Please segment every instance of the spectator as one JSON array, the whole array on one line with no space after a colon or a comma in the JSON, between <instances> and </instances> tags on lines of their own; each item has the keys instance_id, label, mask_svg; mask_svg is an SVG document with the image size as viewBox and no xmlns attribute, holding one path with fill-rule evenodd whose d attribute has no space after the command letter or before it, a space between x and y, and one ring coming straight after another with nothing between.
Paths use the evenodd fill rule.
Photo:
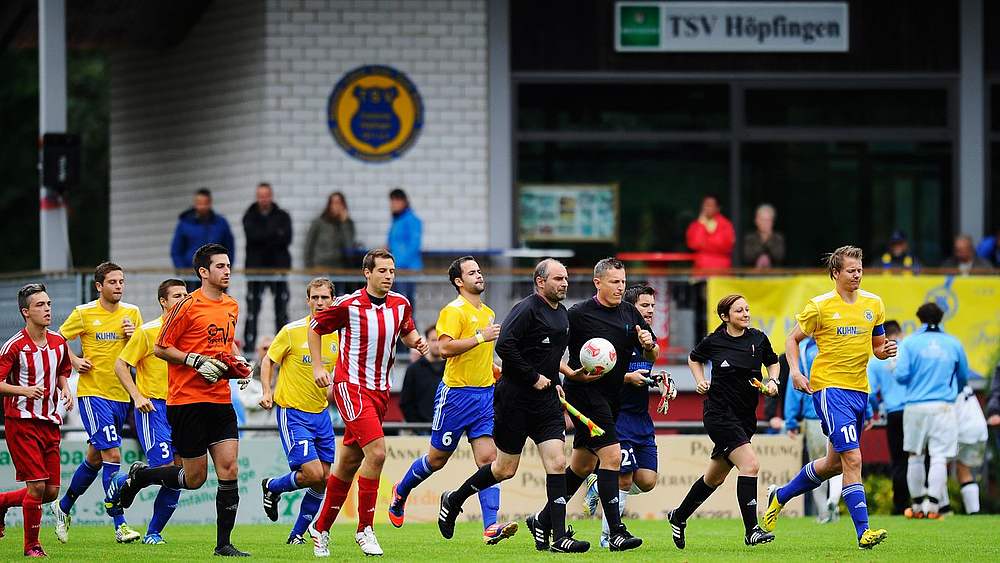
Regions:
<instances>
[{"instance_id":1,"label":"spectator","mask_svg":"<svg viewBox=\"0 0 1000 563\"><path fill-rule=\"evenodd\" d=\"M353 257L353 250L358 247L355 226L349 215L345 195L338 191L330 194L324 212L313 220L309 228L305 243L304 259L306 268L348 269L357 266Z\"/></svg>"},{"instance_id":2,"label":"spectator","mask_svg":"<svg viewBox=\"0 0 1000 563\"><path fill-rule=\"evenodd\" d=\"M993 235L984 237L977 247L977 255L991 262L993 266L1000 267L1000 244L997 243L1000 241L1000 226L995 231Z\"/></svg>"},{"instance_id":3,"label":"spectator","mask_svg":"<svg viewBox=\"0 0 1000 563\"><path fill-rule=\"evenodd\" d=\"M742 251L744 264L759 269L771 268L782 264L785 256L785 242L782 234L773 230L776 216L776 211L772 205L766 203L759 206L756 210L754 223L756 227L756 232L745 234Z\"/></svg>"},{"instance_id":4,"label":"spectator","mask_svg":"<svg viewBox=\"0 0 1000 563\"><path fill-rule=\"evenodd\" d=\"M888 270L901 270L916 273L920 271L920 265L916 257L910 253L906 233L900 230L895 230L891 234L888 244L888 248L886 252L882 254L876 266Z\"/></svg>"},{"instance_id":5,"label":"spectator","mask_svg":"<svg viewBox=\"0 0 1000 563\"><path fill-rule=\"evenodd\" d=\"M891 475L893 487L893 514L901 515L910 504L910 499L907 478L908 457L903 448L903 415L906 387L897 382L893 372L896 362L896 357L880 360L874 357L869 360L867 369L870 385L870 405L880 412L886 423L886 433L891 461ZM883 325L887 339L902 340L902 331L898 322L894 320L888 320Z\"/></svg>"},{"instance_id":6,"label":"spectator","mask_svg":"<svg viewBox=\"0 0 1000 563\"><path fill-rule=\"evenodd\" d=\"M388 235L388 245L390 252L396 257L396 268L400 270L422 270L423 266L421 252L422 230L422 222L410 207L407 195L402 189L396 188L389 193L390 207L392 215L392 221ZM411 282L396 282L396 290L407 297L411 304L411 308L415 309L415 284Z\"/></svg>"},{"instance_id":7,"label":"spectator","mask_svg":"<svg viewBox=\"0 0 1000 563\"><path fill-rule=\"evenodd\" d=\"M976 255L974 244L972 237L968 235L963 234L956 237L953 244L953 255L943 262L942 267L958 269L962 275L968 275L971 270L988 270L992 269L992 263L986 259Z\"/></svg>"},{"instance_id":8,"label":"spectator","mask_svg":"<svg viewBox=\"0 0 1000 563\"><path fill-rule=\"evenodd\" d=\"M430 348L429 353L408 366L406 370L400 396L400 406L406 422L419 422L430 423L433 419L436 393L443 376L446 362L440 357L439 352L438 335L433 325L425 329L424 334Z\"/></svg>"},{"instance_id":9,"label":"spectator","mask_svg":"<svg viewBox=\"0 0 1000 563\"><path fill-rule=\"evenodd\" d=\"M730 268L732 264L732 253L735 241L735 233L731 222L721 214L718 198L712 194L703 198L699 217L688 226L686 233L687 246L695 253L694 269L699 270L726 269Z\"/></svg>"},{"instance_id":10,"label":"spectator","mask_svg":"<svg viewBox=\"0 0 1000 563\"><path fill-rule=\"evenodd\" d=\"M195 192L192 207L180 214L171 245L171 256L175 269L189 271L193 268L193 257L196 250L205 244L214 243L221 244L229 250L231 260L235 263L235 243L229 224L223 216L215 213L212 208L212 195L210 189L202 187ZM188 290L192 291L200 286L200 281L193 282L188 280Z\"/></svg>"},{"instance_id":11,"label":"spectator","mask_svg":"<svg viewBox=\"0 0 1000 563\"><path fill-rule=\"evenodd\" d=\"M292 225L290 215L274 202L272 186L268 183L262 182L256 187L256 202L248 208L242 219L246 240L246 269L289 269L291 265L291 257L288 249L293 237ZM269 288L274 298L275 324L275 333L288 322L287 305L289 298L289 291L287 281L272 272L270 281L253 280L249 281L246 299L247 309L243 348L248 354L254 351L256 346L257 321L265 288Z\"/></svg>"}]
</instances>

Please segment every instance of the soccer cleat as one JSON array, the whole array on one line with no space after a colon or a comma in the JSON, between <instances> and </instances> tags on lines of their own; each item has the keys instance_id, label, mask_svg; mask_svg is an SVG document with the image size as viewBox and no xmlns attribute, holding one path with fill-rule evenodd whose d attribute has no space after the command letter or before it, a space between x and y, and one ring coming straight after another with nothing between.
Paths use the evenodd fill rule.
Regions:
<instances>
[{"instance_id":1,"label":"soccer cleat","mask_svg":"<svg viewBox=\"0 0 1000 563\"><path fill-rule=\"evenodd\" d=\"M555 540L549 549L549 551L557 553L583 553L588 551L590 547L589 542L580 540L573 538L574 531L571 525L567 527L567 533L560 538Z\"/></svg>"},{"instance_id":2,"label":"soccer cleat","mask_svg":"<svg viewBox=\"0 0 1000 563\"><path fill-rule=\"evenodd\" d=\"M384 553L371 526L366 526L363 531L356 533L356 542L365 556L382 556Z\"/></svg>"},{"instance_id":3,"label":"soccer cleat","mask_svg":"<svg viewBox=\"0 0 1000 563\"><path fill-rule=\"evenodd\" d=\"M304 545L307 543L305 538L301 535L295 534L297 535L291 535L286 541L286 545Z\"/></svg>"},{"instance_id":4,"label":"soccer cleat","mask_svg":"<svg viewBox=\"0 0 1000 563\"><path fill-rule=\"evenodd\" d=\"M141 539L143 535L129 527L127 523L123 523L115 529L115 538L117 543L131 543Z\"/></svg>"},{"instance_id":5,"label":"soccer cleat","mask_svg":"<svg viewBox=\"0 0 1000 563\"><path fill-rule=\"evenodd\" d=\"M135 497L138 493L139 489L133 486L135 474L139 471L148 468L148 464L140 461L135 461L130 467L126 476L117 471L112 477L111 482L106 491L106 496L107 500L106 504L107 508L119 507L122 509L127 509L133 504Z\"/></svg>"},{"instance_id":6,"label":"soccer cleat","mask_svg":"<svg viewBox=\"0 0 1000 563\"><path fill-rule=\"evenodd\" d=\"M240 550L231 544L227 544L227 545L216 547L214 551L214 556L229 557L250 557L251 554Z\"/></svg>"},{"instance_id":7,"label":"soccer cleat","mask_svg":"<svg viewBox=\"0 0 1000 563\"><path fill-rule=\"evenodd\" d=\"M265 514L272 522L276 522L279 516L278 509L278 502L280 498L280 493L274 493L268 489L268 484L271 479L265 479L261 481L262 493L262 503Z\"/></svg>"},{"instance_id":8,"label":"soccer cleat","mask_svg":"<svg viewBox=\"0 0 1000 563\"><path fill-rule=\"evenodd\" d=\"M406 499L397 494L398 483L393 485L392 492L392 499L390 502L388 509L388 518L390 522L395 528L401 528L404 522L404 512Z\"/></svg>"},{"instance_id":9,"label":"soccer cleat","mask_svg":"<svg viewBox=\"0 0 1000 563\"><path fill-rule=\"evenodd\" d=\"M159 545L167 543L160 534L156 533L149 534L147 533L142 541L143 544L154 545Z\"/></svg>"},{"instance_id":10,"label":"soccer cleat","mask_svg":"<svg viewBox=\"0 0 1000 563\"><path fill-rule=\"evenodd\" d=\"M760 528L766 532L773 532L776 527L777 519L783 507L778 501L777 496L778 486L773 484L768 487L768 505L760 523Z\"/></svg>"},{"instance_id":11,"label":"soccer cleat","mask_svg":"<svg viewBox=\"0 0 1000 563\"><path fill-rule=\"evenodd\" d=\"M535 544L536 550L541 551L545 551L549 549L550 535L551 531L543 526L538 520L537 514L526 517L526 524L534 540Z\"/></svg>"},{"instance_id":12,"label":"soccer cleat","mask_svg":"<svg viewBox=\"0 0 1000 563\"><path fill-rule=\"evenodd\" d=\"M916 510L916 511L911 508L906 508L904 512L905 518L910 519L923 519L926 517L925 513L921 510Z\"/></svg>"},{"instance_id":13,"label":"soccer cleat","mask_svg":"<svg viewBox=\"0 0 1000 563\"><path fill-rule=\"evenodd\" d=\"M745 544L748 546L753 546L768 543L774 540L775 538L774 534L765 531L758 525L753 528L748 535L745 536Z\"/></svg>"},{"instance_id":14,"label":"soccer cleat","mask_svg":"<svg viewBox=\"0 0 1000 563\"><path fill-rule=\"evenodd\" d=\"M595 514L600 502L599 492L597 486L597 476L594 474L589 474L585 480L586 492L583 498L583 511L585 515L592 516Z\"/></svg>"},{"instance_id":15,"label":"soccer cleat","mask_svg":"<svg viewBox=\"0 0 1000 563\"><path fill-rule=\"evenodd\" d=\"M611 552L620 551L625 551L637 548L642 545L643 540L630 534L623 523L616 532L610 534L608 541L608 546Z\"/></svg>"},{"instance_id":16,"label":"soccer cleat","mask_svg":"<svg viewBox=\"0 0 1000 563\"><path fill-rule=\"evenodd\" d=\"M670 523L672 534L672 538L677 548L683 550L686 544L685 535L686 522L674 522L673 517L675 510L671 510L668 514L668 522Z\"/></svg>"},{"instance_id":17,"label":"soccer cleat","mask_svg":"<svg viewBox=\"0 0 1000 563\"><path fill-rule=\"evenodd\" d=\"M24 551L24 556L32 558L43 558L47 557L47 554L40 545L36 545L31 547Z\"/></svg>"},{"instance_id":18,"label":"soccer cleat","mask_svg":"<svg viewBox=\"0 0 1000 563\"><path fill-rule=\"evenodd\" d=\"M860 549L870 549L877 545L886 539L888 534L886 530L882 529L874 530L868 529L863 532L861 537L859 538L858 543Z\"/></svg>"},{"instance_id":19,"label":"soccer cleat","mask_svg":"<svg viewBox=\"0 0 1000 563\"><path fill-rule=\"evenodd\" d=\"M311 522L307 529L307 533L311 536L313 543L314 557L330 557L329 544L330 540L329 535L329 531L319 532L314 526L314 522Z\"/></svg>"},{"instance_id":20,"label":"soccer cleat","mask_svg":"<svg viewBox=\"0 0 1000 563\"><path fill-rule=\"evenodd\" d=\"M444 491L441 496L440 501L438 524L440 532L445 539L450 539L453 537L455 524L458 514L462 512L462 508L452 506L449 500L449 495L451 491Z\"/></svg>"},{"instance_id":21,"label":"soccer cleat","mask_svg":"<svg viewBox=\"0 0 1000 563\"><path fill-rule=\"evenodd\" d=\"M51 503L51 508L55 521L54 533L58 541L64 544L68 542L68 531L71 524L71 516L63 512L60 506L60 501L57 499Z\"/></svg>"},{"instance_id":22,"label":"soccer cleat","mask_svg":"<svg viewBox=\"0 0 1000 563\"><path fill-rule=\"evenodd\" d=\"M928 512L926 516L926 519L933 520L939 520L943 519L943 515L938 512Z\"/></svg>"},{"instance_id":23,"label":"soccer cleat","mask_svg":"<svg viewBox=\"0 0 1000 563\"><path fill-rule=\"evenodd\" d=\"M503 524L495 523L485 529L483 535L483 540L486 545L494 545L505 539L514 536L519 528L517 522L508 522Z\"/></svg>"}]
</instances>

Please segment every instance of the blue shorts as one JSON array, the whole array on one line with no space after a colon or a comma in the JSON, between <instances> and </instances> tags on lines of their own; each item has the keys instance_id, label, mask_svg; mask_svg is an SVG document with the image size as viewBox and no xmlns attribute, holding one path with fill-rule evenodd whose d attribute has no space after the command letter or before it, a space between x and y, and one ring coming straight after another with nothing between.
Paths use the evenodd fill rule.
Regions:
<instances>
[{"instance_id":1,"label":"blue shorts","mask_svg":"<svg viewBox=\"0 0 1000 563\"><path fill-rule=\"evenodd\" d=\"M330 416L326 410L316 413L312 413L290 408L286 408L275 405L275 412L281 443L288 461L289 468L294 471L306 463L315 460L333 464L335 457L335 436Z\"/></svg>"},{"instance_id":2,"label":"blue shorts","mask_svg":"<svg viewBox=\"0 0 1000 563\"><path fill-rule=\"evenodd\" d=\"M78 405L84 428L88 436L88 441L95 449L102 451L120 447L122 442L120 434L128 415L131 406L129 402L122 402L94 396L84 396L78 398Z\"/></svg>"},{"instance_id":3,"label":"blue shorts","mask_svg":"<svg viewBox=\"0 0 1000 563\"><path fill-rule=\"evenodd\" d=\"M138 410L134 412L137 436L141 447L145 453L150 467L156 467L173 464L174 458L174 453L171 436L172 432L167 417L167 409L165 399L150 399L156 410L148 413L143 413Z\"/></svg>"},{"instance_id":4,"label":"blue shorts","mask_svg":"<svg viewBox=\"0 0 1000 563\"><path fill-rule=\"evenodd\" d=\"M869 397L867 393L858 391L832 387L828 387L813 393L812 398L816 411L820 416L822 431L829 439L835 451L839 453L860 448L860 437L864 424L864 418Z\"/></svg>"},{"instance_id":5,"label":"blue shorts","mask_svg":"<svg viewBox=\"0 0 1000 563\"><path fill-rule=\"evenodd\" d=\"M655 430L651 419L647 412L640 414L620 411L616 423L616 429L622 453L621 473L631 473L639 469L645 469L657 471L657 447L655 441Z\"/></svg>"},{"instance_id":6,"label":"blue shorts","mask_svg":"<svg viewBox=\"0 0 1000 563\"><path fill-rule=\"evenodd\" d=\"M431 445L438 450L451 452L455 450L463 433L466 433L469 442L481 436L493 436L494 424L493 387L450 387L441 382L437 391L432 426Z\"/></svg>"}]
</instances>

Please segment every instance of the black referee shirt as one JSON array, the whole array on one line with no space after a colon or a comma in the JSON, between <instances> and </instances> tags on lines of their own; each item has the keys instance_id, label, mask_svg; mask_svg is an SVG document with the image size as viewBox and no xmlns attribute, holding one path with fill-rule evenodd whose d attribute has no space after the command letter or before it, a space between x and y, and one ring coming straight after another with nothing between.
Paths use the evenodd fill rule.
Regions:
<instances>
[{"instance_id":1,"label":"black referee shirt","mask_svg":"<svg viewBox=\"0 0 1000 563\"><path fill-rule=\"evenodd\" d=\"M696 362L712 364L710 389L707 395L706 409L724 413L729 411L741 418L754 417L760 395L759 391L749 383L749 379L762 379L761 367L777 363L778 359L771 346L766 334L754 328L748 328L741 337L734 337L728 334L723 324L700 342L690 354L690 359Z\"/></svg>"},{"instance_id":2,"label":"black referee shirt","mask_svg":"<svg viewBox=\"0 0 1000 563\"><path fill-rule=\"evenodd\" d=\"M536 397L540 399L555 395L555 385L559 384L559 365L569 337L569 325L566 308L560 303L554 310L538 293L525 298L516 304L503 322L495 349L502 362L502 376L497 385L512 385L525 392L526 398ZM550 387L542 391L532 389L541 374L553 381Z\"/></svg>"},{"instance_id":3,"label":"black referee shirt","mask_svg":"<svg viewBox=\"0 0 1000 563\"><path fill-rule=\"evenodd\" d=\"M629 366L632 353L637 347L641 348L636 331L636 325L645 330L651 329L633 304L624 302L614 307L605 307L595 297L573 305L568 312L570 330L569 347L569 366L577 370L581 365L579 358L581 348L589 339L598 337L607 339L614 347L617 354L616 364L612 370L595 381L584 383L566 379L565 387L586 386L599 390L611 403L617 407L624 376Z\"/></svg>"}]
</instances>

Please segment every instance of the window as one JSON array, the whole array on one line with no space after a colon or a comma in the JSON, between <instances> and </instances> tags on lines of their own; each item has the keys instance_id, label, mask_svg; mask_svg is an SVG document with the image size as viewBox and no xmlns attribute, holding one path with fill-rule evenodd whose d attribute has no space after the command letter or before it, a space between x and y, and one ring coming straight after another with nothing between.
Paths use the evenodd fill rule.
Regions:
<instances>
[{"instance_id":1,"label":"window","mask_svg":"<svg viewBox=\"0 0 1000 563\"><path fill-rule=\"evenodd\" d=\"M831 127L947 127L947 92L942 89L827 89L752 89L745 93L747 123L751 126L781 127L786 126L806 127L810 126Z\"/></svg>"}]
</instances>

